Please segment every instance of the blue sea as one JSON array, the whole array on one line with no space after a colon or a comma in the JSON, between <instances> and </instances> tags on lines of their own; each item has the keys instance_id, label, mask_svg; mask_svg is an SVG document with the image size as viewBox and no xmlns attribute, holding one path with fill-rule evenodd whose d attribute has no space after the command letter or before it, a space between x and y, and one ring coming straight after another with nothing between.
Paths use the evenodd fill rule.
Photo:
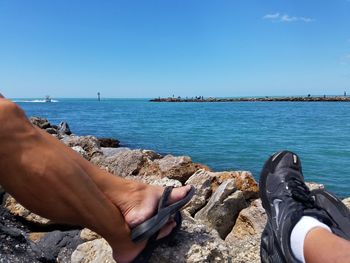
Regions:
<instances>
[{"instance_id":1,"label":"blue sea","mask_svg":"<svg viewBox=\"0 0 350 263\"><path fill-rule=\"evenodd\" d=\"M150 149L164 154L169 153L176 155L190 155L193 160L207 165L216 171L231 170L250 170L258 181L263 162L274 152L284 149L294 151L300 155L306 180L324 184L331 191L342 197L350 196L350 103L332 102L238 102L216 103L160 103L150 102L146 99L105 99L100 102L90 99L58 99L52 103L43 103L39 100L15 100L25 111L28 116L39 116L48 118L50 122L56 124L63 120L68 122L73 132L78 135L91 135L117 138L124 147Z\"/></svg>"}]
</instances>

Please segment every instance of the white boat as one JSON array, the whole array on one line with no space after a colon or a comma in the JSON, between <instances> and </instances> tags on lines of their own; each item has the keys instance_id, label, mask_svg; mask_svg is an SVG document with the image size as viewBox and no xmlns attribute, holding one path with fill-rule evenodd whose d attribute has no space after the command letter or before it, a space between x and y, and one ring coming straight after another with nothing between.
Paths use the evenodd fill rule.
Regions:
<instances>
[{"instance_id":1,"label":"white boat","mask_svg":"<svg viewBox=\"0 0 350 263\"><path fill-rule=\"evenodd\" d=\"M47 95L45 98L45 102L50 103L48 102L52 102L52 101L51 97Z\"/></svg>"}]
</instances>

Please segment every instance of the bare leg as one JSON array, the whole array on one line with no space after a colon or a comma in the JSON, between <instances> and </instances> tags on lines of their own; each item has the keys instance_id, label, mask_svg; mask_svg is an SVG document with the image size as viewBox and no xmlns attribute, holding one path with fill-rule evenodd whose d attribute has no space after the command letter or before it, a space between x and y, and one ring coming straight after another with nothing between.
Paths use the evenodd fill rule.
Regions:
<instances>
[{"instance_id":1,"label":"bare leg","mask_svg":"<svg viewBox=\"0 0 350 263\"><path fill-rule=\"evenodd\" d=\"M305 239L304 248L304 256L307 263L323 263L327 262L338 263L343 263L350 262L350 242L337 236L322 228L313 228L307 235Z\"/></svg>"},{"instance_id":2,"label":"bare leg","mask_svg":"<svg viewBox=\"0 0 350 263\"><path fill-rule=\"evenodd\" d=\"M163 191L162 187L157 187L126 180L112 175L96 167L54 138L46 133L32 126L22 111L16 104L0 98L0 184L21 203L34 212L56 221L87 227L102 235L111 245L118 262L127 262L133 259L144 247L146 243L135 244L130 241L130 227L143 221L151 216ZM184 187L173 191L170 202L174 202L184 197L190 188ZM163 229L161 235L167 235L174 226L173 222Z\"/></svg>"}]
</instances>

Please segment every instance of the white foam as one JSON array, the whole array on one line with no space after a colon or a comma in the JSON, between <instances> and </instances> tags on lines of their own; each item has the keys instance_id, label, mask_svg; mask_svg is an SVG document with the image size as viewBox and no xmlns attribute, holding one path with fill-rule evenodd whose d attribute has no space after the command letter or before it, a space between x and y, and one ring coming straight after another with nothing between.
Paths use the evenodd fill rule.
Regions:
<instances>
[{"instance_id":1,"label":"white foam","mask_svg":"<svg viewBox=\"0 0 350 263\"><path fill-rule=\"evenodd\" d=\"M13 100L13 102L18 102L33 103L46 103L46 100L41 100L35 99L37 100ZM55 103L60 101L51 99L51 102Z\"/></svg>"}]
</instances>

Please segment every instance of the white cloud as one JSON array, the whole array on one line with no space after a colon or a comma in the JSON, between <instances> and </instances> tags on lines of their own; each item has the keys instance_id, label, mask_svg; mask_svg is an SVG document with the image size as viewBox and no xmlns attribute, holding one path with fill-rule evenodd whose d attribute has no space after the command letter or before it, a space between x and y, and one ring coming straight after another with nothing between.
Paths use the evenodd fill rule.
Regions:
<instances>
[{"instance_id":1,"label":"white cloud","mask_svg":"<svg viewBox=\"0 0 350 263\"><path fill-rule=\"evenodd\" d=\"M267 14L262 18L265 19L276 19L280 17L280 13L276 13L274 14Z\"/></svg>"},{"instance_id":2,"label":"white cloud","mask_svg":"<svg viewBox=\"0 0 350 263\"><path fill-rule=\"evenodd\" d=\"M347 60L350 60L350 54L346 54L344 58Z\"/></svg>"},{"instance_id":3,"label":"white cloud","mask_svg":"<svg viewBox=\"0 0 350 263\"><path fill-rule=\"evenodd\" d=\"M266 14L263 18L271 21L284 22L297 22L297 21L309 23L307 22L313 22L314 20L314 19L307 17L303 17L291 16L287 14L281 14L277 12L277 13L270 14Z\"/></svg>"}]
</instances>

